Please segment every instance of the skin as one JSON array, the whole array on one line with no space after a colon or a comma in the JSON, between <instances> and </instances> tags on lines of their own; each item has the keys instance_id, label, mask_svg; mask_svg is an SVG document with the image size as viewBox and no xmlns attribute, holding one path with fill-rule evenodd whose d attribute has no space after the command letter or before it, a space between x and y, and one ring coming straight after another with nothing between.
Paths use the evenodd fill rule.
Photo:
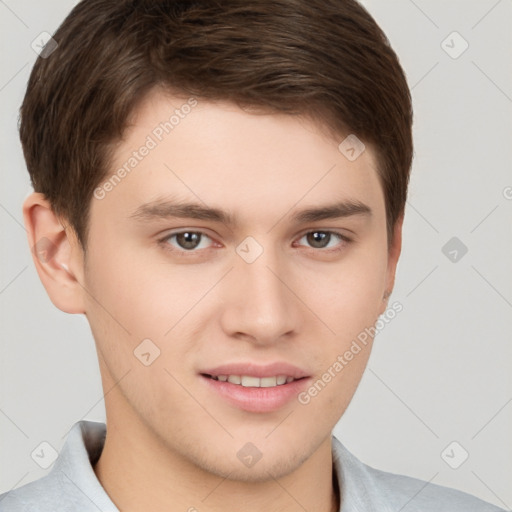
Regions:
<instances>
[{"instance_id":1,"label":"skin","mask_svg":"<svg viewBox=\"0 0 512 512\"><path fill-rule=\"evenodd\" d=\"M85 254L70 227L56 216L42 194L34 193L23 204L24 217L31 246L46 237L54 249L51 259L34 258L35 266L52 302L62 311L87 315L96 344L105 398L108 431L105 446L94 472L114 503L123 511L257 511L338 510L340 500L332 486L331 432L353 397L370 355L371 341L306 406L293 399L274 412L249 412L233 406L206 386L198 371L225 363L286 361L307 371L314 383L365 328L374 324L387 307L386 292L391 292L401 245L402 218L396 225L393 245L387 247L384 195L377 176L375 154L370 146L352 163L336 147L345 137L332 138L316 123L298 116L250 114L229 102L201 102L102 199L92 199L87 249ZM114 154L112 172L122 166L159 123L187 101L155 90L141 103ZM228 210L239 217L236 228L208 220L172 218L138 221L129 216L142 204L163 197L178 198ZM370 207L373 213L294 225L290 219L295 211L347 199L358 200ZM133 354L137 346L148 337L160 349L160 355L147 367ZM254 238L264 251L253 263L247 263L235 250L248 235ZM199 247L187 252L178 236L159 243L163 237L185 230L205 233ZM352 238L347 244L332 234L327 251L304 235L312 231L334 231ZM250 468L241 463L236 453L249 441L262 453L262 458Z\"/></svg>"}]
</instances>

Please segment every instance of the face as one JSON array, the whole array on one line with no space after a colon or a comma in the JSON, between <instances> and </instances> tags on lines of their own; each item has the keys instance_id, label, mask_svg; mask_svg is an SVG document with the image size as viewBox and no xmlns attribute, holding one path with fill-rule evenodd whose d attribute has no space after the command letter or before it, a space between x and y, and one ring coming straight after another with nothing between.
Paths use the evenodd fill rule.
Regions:
<instances>
[{"instance_id":1,"label":"face","mask_svg":"<svg viewBox=\"0 0 512 512\"><path fill-rule=\"evenodd\" d=\"M84 309L96 340L105 390L116 388L106 396L107 419L128 430L138 423L160 449L215 474L251 481L287 475L330 440L330 433L348 405L362 376L371 348L370 338L352 358L343 357L359 334L374 323L387 306L382 297L392 284L396 260L388 253L384 196L377 176L375 156L370 146L352 162L337 147L344 137L335 142L310 121L295 116L251 114L231 104L179 99L155 92L145 100L115 152L110 180L101 183L92 202L84 275ZM320 210L337 206L336 214L327 215ZM261 457L256 465L239 463Z\"/></svg>"}]
</instances>

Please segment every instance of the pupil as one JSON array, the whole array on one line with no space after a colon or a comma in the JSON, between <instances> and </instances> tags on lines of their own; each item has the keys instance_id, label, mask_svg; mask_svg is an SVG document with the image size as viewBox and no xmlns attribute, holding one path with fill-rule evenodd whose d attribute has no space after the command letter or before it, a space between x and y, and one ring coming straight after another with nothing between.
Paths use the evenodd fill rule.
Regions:
<instances>
[{"instance_id":1,"label":"pupil","mask_svg":"<svg viewBox=\"0 0 512 512\"><path fill-rule=\"evenodd\" d=\"M318 247L322 248L326 246L328 243L330 238L330 234L329 233L321 232L313 232L308 235L308 243L311 243L314 247Z\"/></svg>"},{"instance_id":2,"label":"pupil","mask_svg":"<svg viewBox=\"0 0 512 512\"><path fill-rule=\"evenodd\" d=\"M200 240L200 234L192 232L185 232L177 235L177 241L182 247L187 249L191 249L195 248Z\"/></svg>"}]
</instances>

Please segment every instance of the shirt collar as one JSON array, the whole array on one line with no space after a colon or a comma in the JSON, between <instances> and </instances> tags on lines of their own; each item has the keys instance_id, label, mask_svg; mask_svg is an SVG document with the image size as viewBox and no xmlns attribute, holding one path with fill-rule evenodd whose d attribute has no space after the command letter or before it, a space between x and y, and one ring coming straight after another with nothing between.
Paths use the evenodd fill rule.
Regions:
<instances>
[{"instance_id":1,"label":"shirt collar","mask_svg":"<svg viewBox=\"0 0 512 512\"><path fill-rule=\"evenodd\" d=\"M341 504L339 512L393 512L382 496L378 499L374 498L380 495L379 491L375 486L375 481L370 472L370 468L364 464L349 451L336 437L332 436L332 446L333 464L340 491L341 499Z\"/></svg>"},{"instance_id":2,"label":"shirt collar","mask_svg":"<svg viewBox=\"0 0 512 512\"><path fill-rule=\"evenodd\" d=\"M104 445L106 433L106 427L105 423L83 420L74 424L69 433L65 443L56 461L49 477L53 474L61 480L62 475L73 484L73 489L76 488L76 498L74 502L84 506L86 510L106 512L119 512L118 508L113 503L95 475L93 467L100 455Z\"/></svg>"}]
</instances>

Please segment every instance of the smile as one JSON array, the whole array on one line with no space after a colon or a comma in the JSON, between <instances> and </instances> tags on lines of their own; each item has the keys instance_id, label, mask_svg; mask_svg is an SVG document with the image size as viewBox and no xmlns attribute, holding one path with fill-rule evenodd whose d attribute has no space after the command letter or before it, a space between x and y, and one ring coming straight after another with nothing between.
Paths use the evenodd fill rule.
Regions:
<instances>
[{"instance_id":1,"label":"smile","mask_svg":"<svg viewBox=\"0 0 512 512\"><path fill-rule=\"evenodd\" d=\"M272 376L259 378L259 377L247 375L218 375L216 376L208 375L211 379L229 383L246 387L260 387L265 388L279 386L289 383L295 380L293 377L284 375Z\"/></svg>"}]
</instances>

